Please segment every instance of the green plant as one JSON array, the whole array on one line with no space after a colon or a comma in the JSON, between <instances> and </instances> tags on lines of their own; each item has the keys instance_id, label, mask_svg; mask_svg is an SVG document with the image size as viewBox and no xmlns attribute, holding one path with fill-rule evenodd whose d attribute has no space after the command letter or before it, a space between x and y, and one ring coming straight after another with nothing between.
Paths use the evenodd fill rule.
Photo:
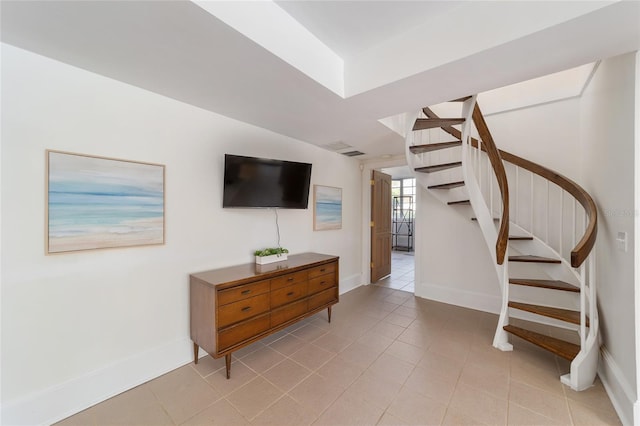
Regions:
<instances>
[{"instance_id":1,"label":"green plant","mask_svg":"<svg viewBox=\"0 0 640 426\"><path fill-rule=\"evenodd\" d=\"M285 254L290 252L285 248L279 247L277 248L268 248L261 250L256 250L254 253L255 256L263 257L265 256L276 255L280 255Z\"/></svg>"}]
</instances>

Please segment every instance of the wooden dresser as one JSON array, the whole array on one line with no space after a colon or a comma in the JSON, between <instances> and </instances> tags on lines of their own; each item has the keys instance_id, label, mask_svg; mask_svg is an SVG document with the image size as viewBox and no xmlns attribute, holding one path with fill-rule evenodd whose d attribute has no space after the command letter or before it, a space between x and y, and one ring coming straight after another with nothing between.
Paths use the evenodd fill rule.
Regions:
<instances>
[{"instance_id":1,"label":"wooden dresser","mask_svg":"<svg viewBox=\"0 0 640 426\"><path fill-rule=\"evenodd\" d=\"M264 265L246 264L206 271L190 275L190 332L194 347L194 362L198 363L198 352L199 346L216 359L225 355L227 378L230 378L231 353L326 308L331 321L331 307L339 301L339 257L314 253L305 253L291 256L285 261Z\"/></svg>"}]
</instances>

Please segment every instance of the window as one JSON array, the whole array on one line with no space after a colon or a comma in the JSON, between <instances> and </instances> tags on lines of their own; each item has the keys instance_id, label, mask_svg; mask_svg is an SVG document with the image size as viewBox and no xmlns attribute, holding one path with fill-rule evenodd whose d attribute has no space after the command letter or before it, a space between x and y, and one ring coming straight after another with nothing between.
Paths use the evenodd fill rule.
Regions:
<instances>
[{"instance_id":1,"label":"window","mask_svg":"<svg viewBox=\"0 0 640 426\"><path fill-rule=\"evenodd\" d=\"M416 178L392 179L392 250L400 250L413 251L414 206L416 191Z\"/></svg>"},{"instance_id":2,"label":"window","mask_svg":"<svg viewBox=\"0 0 640 426\"><path fill-rule=\"evenodd\" d=\"M399 197L399 204L397 207L400 211L396 210L395 214L403 217L405 213L414 209L415 196L416 192L416 178L406 178L404 179L396 179L392 180L392 197Z\"/></svg>"}]
</instances>

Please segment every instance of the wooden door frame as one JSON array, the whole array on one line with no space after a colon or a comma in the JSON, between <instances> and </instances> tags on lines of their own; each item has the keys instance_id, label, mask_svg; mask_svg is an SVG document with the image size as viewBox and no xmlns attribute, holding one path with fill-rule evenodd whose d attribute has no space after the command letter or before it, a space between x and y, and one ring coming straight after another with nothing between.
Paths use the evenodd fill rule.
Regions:
<instances>
[{"instance_id":1,"label":"wooden door frame","mask_svg":"<svg viewBox=\"0 0 640 426\"><path fill-rule=\"evenodd\" d=\"M398 158L388 160L363 163L359 166L362 174L362 213L361 217L362 225L362 251L361 264L362 284L367 285L371 284L370 266L371 241L370 230L371 206L371 197L370 180L372 170L379 170L385 168L399 167L407 165L405 158ZM420 262L415 261L419 258L421 251L421 239L418 235L420 227L420 221L419 206L421 198L421 188L416 182L416 194L414 224L414 239L415 283L421 282L422 273Z\"/></svg>"},{"instance_id":2,"label":"wooden door frame","mask_svg":"<svg viewBox=\"0 0 640 426\"><path fill-rule=\"evenodd\" d=\"M370 181L371 187L371 197L370 238L371 245L370 258L370 281L377 282L391 274L392 262L392 255L391 251L392 245L392 185L393 179L392 175L374 169L371 173Z\"/></svg>"}]
</instances>

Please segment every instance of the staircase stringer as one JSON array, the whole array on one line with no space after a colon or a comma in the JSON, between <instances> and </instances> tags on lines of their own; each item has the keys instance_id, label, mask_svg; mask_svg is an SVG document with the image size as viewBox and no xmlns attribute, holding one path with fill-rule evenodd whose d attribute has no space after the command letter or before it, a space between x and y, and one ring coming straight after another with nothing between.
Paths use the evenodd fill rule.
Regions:
<instances>
[{"instance_id":1,"label":"staircase stringer","mask_svg":"<svg viewBox=\"0 0 640 426\"><path fill-rule=\"evenodd\" d=\"M476 96L471 96L462 103L462 112L461 116L464 120L461 131L446 126L442 128L443 131L461 139L463 143L460 152L462 165L461 169L462 179L465 184L464 191L471 204L471 208L480 228L496 271L496 275L501 295L500 317L493 345L497 348L505 351L512 350L512 346L508 340L508 334L502 328L508 324L509 277L508 268L508 262L498 263L495 245L499 235L494 223L494 215L484 197L474 169L474 164L471 153L473 147L471 135L473 123L473 114L476 107ZM414 154L410 150L411 145L418 145L417 141L420 130L414 131L413 123L422 116L422 111L407 114L407 125L405 151L408 165L412 171L423 165L422 156ZM432 178L428 175L421 173L415 173L416 181L432 195L445 204L451 200L451 191L444 191L432 190L428 188ZM508 251L504 256L508 258ZM431 119L431 114L426 115Z\"/></svg>"},{"instance_id":2,"label":"staircase stringer","mask_svg":"<svg viewBox=\"0 0 640 426\"><path fill-rule=\"evenodd\" d=\"M444 123L441 130L462 141L457 172L466 196L490 251L490 255L496 268L502 296L502 306L493 345L500 350L512 350L506 330L571 361L570 372L560 378L563 383L578 391L590 387L595 377L599 352L599 324L596 300L595 252L594 247L597 230L597 209L589 194L574 182L545 167L496 148L473 95L460 100L463 104L462 118L455 119L463 123L461 131L453 127L428 108L423 108L422 113L433 122L424 119L419 122L425 128ZM520 252L527 256L538 256L556 261L539 267L545 269L545 274L563 284L576 285L580 292L555 294L551 300L540 299L538 308L553 307L578 311L580 319L578 329L580 345L509 325L509 315L517 312L510 312L509 301L513 296L533 299L567 289L560 287L547 287L540 285L528 285L525 291L540 292L527 294L514 290L510 298L509 271L508 262L502 262L506 258L514 262L511 273L518 272L521 265L535 265L508 255L508 251ZM563 231L568 232L563 225L563 195L560 196L561 211L559 249L555 248L549 240L549 218L554 215L547 214L544 231L537 236L534 226L533 194L534 184L533 173L546 180L547 209L549 209L549 183L553 183L573 197L573 225L569 228L573 234L575 247L570 253L570 258L563 256ZM531 209L529 228L518 222L518 194L515 198L515 212L509 212L509 194L507 180L502 165L503 161L531 172ZM460 200L451 199L455 186L436 185L447 189L429 189L429 183L440 184L436 178L417 172L416 181L441 202ZM490 162L502 196L501 213L493 211L494 203L492 174L485 181L482 164ZM416 132L412 128L407 131L406 148L407 161L412 168L425 165L420 162L431 157L412 154L409 148L414 142ZM576 202L584 208L584 235L576 245ZM573 321L549 315L550 310L529 310L534 315L546 315L558 321ZM477 140L471 137L471 116L480 136ZM506 244L509 228L514 232L514 237L523 236L528 238L510 238L509 246ZM501 216L500 230L496 230L495 213ZM415 123L421 112L416 112L408 123ZM516 170L514 189L518 191L518 175ZM539 278L525 275L520 277L516 274L513 278ZM488 195L483 190L483 184L488 187ZM544 323L543 319L534 319L539 323ZM526 298L522 303L532 304ZM573 306L558 306L569 303ZM512 309L523 309L514 305ZM425 144L422 140L416 145Z\"/></svg>"},{"instance_id":3,"label":"staircase stringer","mask_svg":"<svg viewBox=\"0 0 640 426\"><path fill-rule=\"evenodd\" d=\"M577 249L572 250L571 256L563 255L562 245L558 250L548 240L548 231L540 230L540 235L530 222L528 227L511 222L511 227L518 232L530 235L534 239L526 242L510 241L511 250L529 254L554 258L560 260L560 264L546 267L546 272L551 278L569 282L577 286L580 290L576 306L580 314L580 323L577 328L580 341L578 352L571 361L569 373L561 376L561 382L576 391L582 391L592 386L597 373L600 340L599 335L599 322L596 295L595 250L590 250L579 265L574 265L574 253ZM566 179L554 172L544 171L536 174L551 183L557 184L559 180ZM576 189L572 192L564 188L568 192L575 197L574 211L568 213L575 219L575 203L581 200L574 193L581 194L584 190L572 182ZM559 306L559 300L555 299L543 304L547 306ZM508 157L515 158L511 154L501 151L506 162L511 162ZM585 234L588 230L587 223L590 216L584 218ZM569 227L563 232L573 232L576 223ZM593 203L590 197L584 191L585 196ZM560 226L560 233L561 237L564 228ZM564 221L561 210L560 221ZM555 181L547 176L556 177ZM543 170L543 166L535 166ZM512 188L518 189L516 184ZM513 273L517 268L512 268Z\"/></svg>"},{"instance_id":4,"label":"staircase stringer","mask_svg":"<svg viewBox=\"0 0 640 426\"><path fill-rule=\"evenodd\" d=\"M473 95L463 103L463 115L466 119L462 127L462 138L463 142L462 157L462 173L467 189L471 205L480 228L496 271L501 297L501 304L498 323L494 337L493 346L503 351L512 351L513 347L509 340L508 334L503 327L509 324L509 312L508 308L509 294L509 281L508 262L498 263L495 245L499 237L494 221L494 213L488 205L477 178L471 158L471 143L472 115L475 108L477 95ZM507 247L505 258L509 255Z\"/></svg>"}]
</instances>

